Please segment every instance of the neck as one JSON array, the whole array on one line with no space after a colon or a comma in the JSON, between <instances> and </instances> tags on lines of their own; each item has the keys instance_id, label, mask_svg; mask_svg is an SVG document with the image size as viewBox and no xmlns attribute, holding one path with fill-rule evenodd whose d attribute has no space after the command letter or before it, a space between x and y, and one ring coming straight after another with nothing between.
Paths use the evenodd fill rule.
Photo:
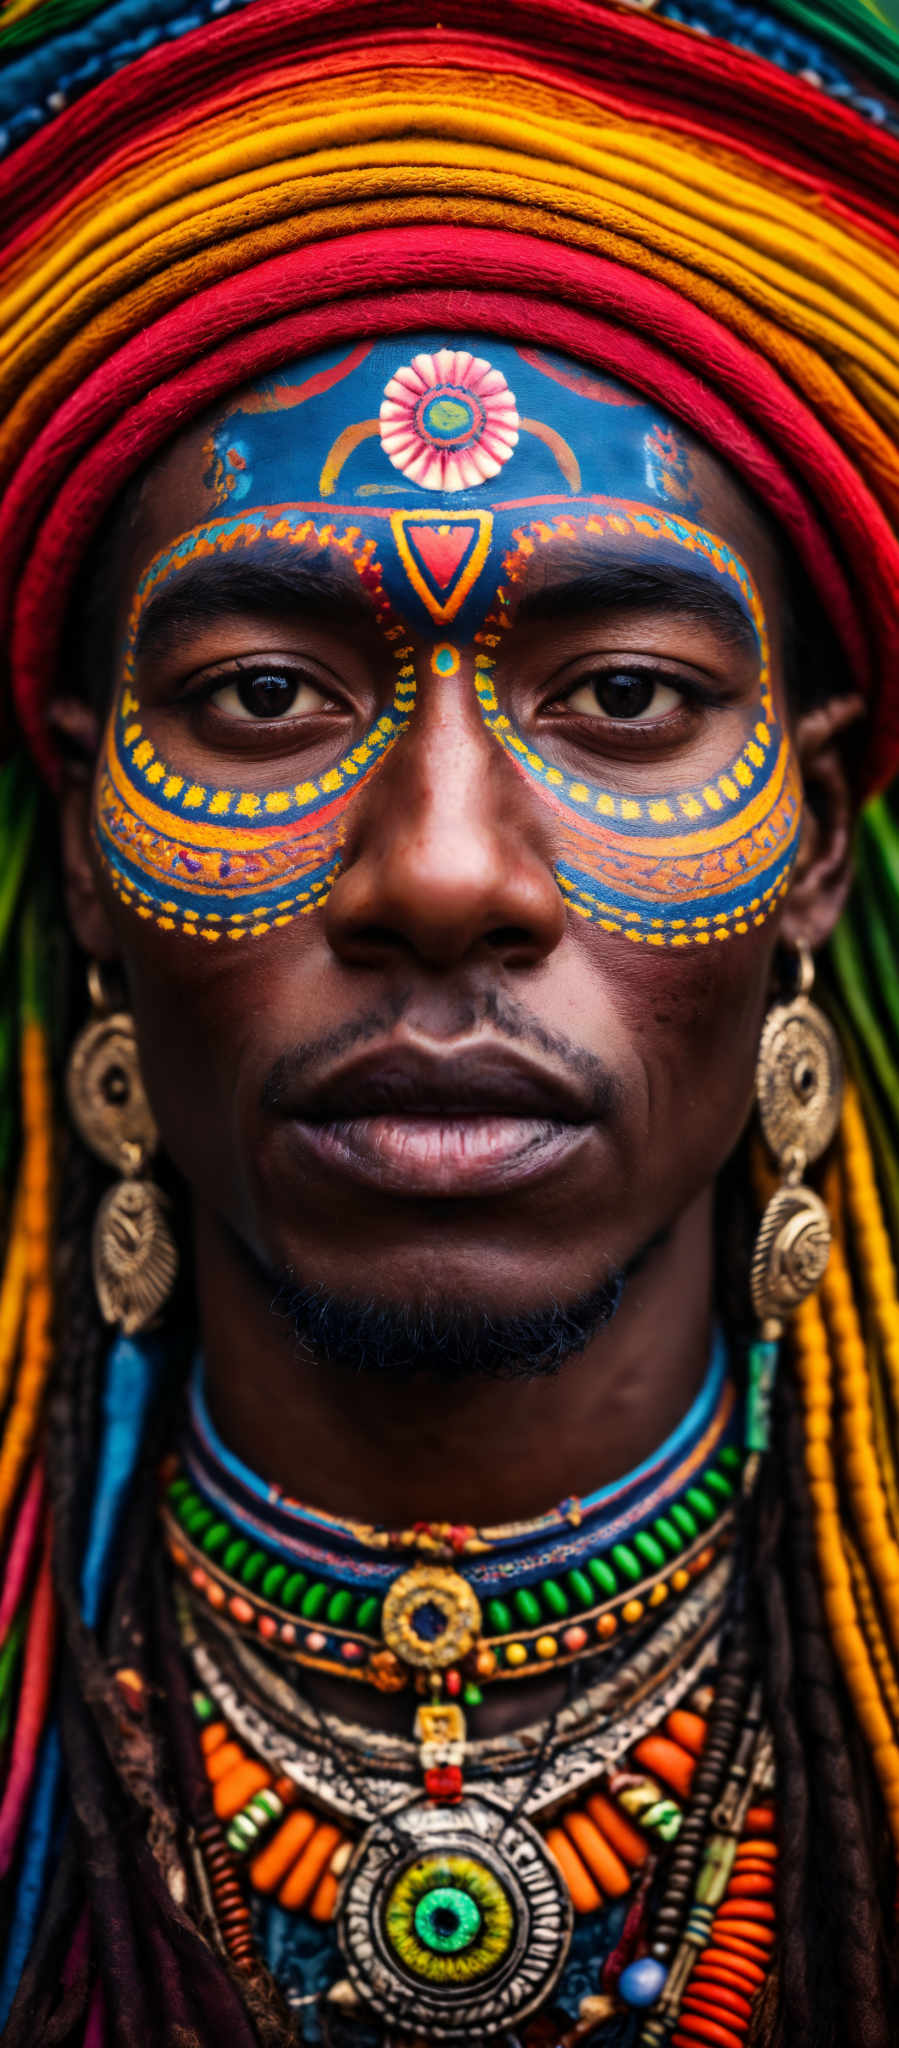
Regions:
<instances>
[{"instance_id":1,"label":"neck","mask_svg":"<svg viewBox=\"0 0 899 2048\"><path fill-rule=\"evenodd\" d=\"M614 1481L651 1454L677 1424L699 1387L709 1356L712 1297L712 1197L706 1191L684 1211L629 1283L616 1316L556 1376L523 1381L474 1378L445 1387L438 1369L401 1384L382 1374L344 1374L298 1345L287 1320L272 1313L272 1284L250 1263L209 1210L198 1213L196 1231L198 1300L208 1406L221 1438L268 1483L335 1514L398 1526L429 1519L488 1524L531 1515L572 1494L585 1494Z\"/></svg>"}]
</instances>

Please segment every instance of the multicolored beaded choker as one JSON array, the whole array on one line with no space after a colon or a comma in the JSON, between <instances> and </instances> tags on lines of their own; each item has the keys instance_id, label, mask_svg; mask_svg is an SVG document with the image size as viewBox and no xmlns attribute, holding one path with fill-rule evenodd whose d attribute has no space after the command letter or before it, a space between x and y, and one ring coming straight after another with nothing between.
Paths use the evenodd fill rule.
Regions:
<instances>
[{"instance_id":1,"label":"multicolored beaded choker","mask_svg":"<svg viewBox=\"0 0 899 2048\"><path fill-rule=\"evenodd\" d=\"M164 1468L162 1513L169 1549L177 1570L218 1614L289 1662L312 1666L396 1692L408 1686L476 1706L484 1685L599 1656L668 1601L678 1601L728 1544L741 1467L735 1396L719 1341L702 1388L686 1416L656 1454L623 1480L527 1522L480 1529L438 1522L395 1531L336 1519L269 1488L222 1444L207 1412L199 1369L193 1378L188 1421L178 1452Z\"/></svg>"}]
</instances>

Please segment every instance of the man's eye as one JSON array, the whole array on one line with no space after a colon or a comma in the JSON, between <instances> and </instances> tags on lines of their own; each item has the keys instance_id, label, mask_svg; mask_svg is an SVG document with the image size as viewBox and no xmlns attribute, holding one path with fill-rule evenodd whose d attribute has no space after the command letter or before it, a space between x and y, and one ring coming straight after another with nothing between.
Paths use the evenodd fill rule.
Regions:
<instances>
[{"instance_id":1,"label":"man's eye","mask_svg":"<svg viewBox=\"0 0 899 2048\"><path fill-rule=\"evenodd\" d=\"M565 699L568 711L586 717L604 717L611 720L648 723L659 720L678 708L683 701L683 692L649 674L639 672L615 671L596 675L583 680Z\"/></svg>"},{"instance_id":2,"label":"man's eye","mask_svg":"<svg viewBox=\"0 0 899 2048\"><path fill-rule=\"evenodd\" d=\"M276 669L242 673L239 678L209 693L208 701L227 716L245 720L275 720L288 716L308 716L324 709L333 700L307 680Z\"/></svg>"}]
</instances>

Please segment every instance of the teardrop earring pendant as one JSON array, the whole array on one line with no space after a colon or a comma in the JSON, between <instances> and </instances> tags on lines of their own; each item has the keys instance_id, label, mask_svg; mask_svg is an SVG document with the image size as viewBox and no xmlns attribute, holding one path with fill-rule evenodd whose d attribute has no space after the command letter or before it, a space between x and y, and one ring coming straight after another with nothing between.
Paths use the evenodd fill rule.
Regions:
<instances>
[{"instance_id":1,"label":"teardrop earring pendant","mask_svg":"<svg viewBox=\"0 0 899 2048\"><path fill-rule=\"evenodd\" d=\"M750 1280L753 1305L761 1326L759 1341L751 1348L746 1441L750 1451L767 1448L770 1406L778 1346L786 1318L819 1284L827 1267L831 1240L830 1218L822 1199L802 1182L806 1167L823 1154L835 1135L840 1116L843 1085L842 1060L835 1031L822 1010L809 999L814 980L814 963L808 946L798 944L798 987L793 999L775 1003L768 1012L761 1035L756 1070L756 1096L762 1132L777 1161L781 1183L764 1210L752 1258Z\"/></svg>"},{"instance_id":2,"label":"teardrop earring pendant","mask_svg":"<svg viewBox=\"0 0 899 2048\"><path fill-rule=\"evenodd\" d=\"M128 1011L111 1009L104 993L99 965L92 962L87 975L93 1016L80 1033L70 1055L66 1078L67 1103L74 1125L89 1148L121 1176L100 1202L92 1237L92 1272L102 1318L128 1336L147 1329L156 1321L172 1290L177 1270L177 1252L168 1221L169 1203L145 1171L158 1146L158 1134L141 1076L134 1020Z\"/></svg>"}]
</instances>

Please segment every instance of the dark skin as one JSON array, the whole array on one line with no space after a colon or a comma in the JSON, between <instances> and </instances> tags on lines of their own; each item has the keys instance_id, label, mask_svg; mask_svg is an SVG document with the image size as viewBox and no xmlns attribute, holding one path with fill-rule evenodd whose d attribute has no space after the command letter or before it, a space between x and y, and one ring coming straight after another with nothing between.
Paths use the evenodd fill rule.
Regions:
<instances>
[{"instance_id":1,"label":"dark skin","mask_svg":"<svg viewBox=\"0 0 899 2048\"><path fill-rule=\"evenodd\" d=\"M71 923L85 953L121 968L135 1017L145 1079L165 1147L188 1185L194 1218L199 1319L211 1410L225 1440L272 1482L331 1511L398 1526L429 1517L490 1523L535 1513L567 1495L594 1489L646 1458L683 1415L705 1372L712 1315L713 1185L750 1115L758 1034L774 981L777 943L821 945L834 925L848 889L850 803L841 754L859 702L843 697L797 716L786 703L783 661L784 594L774 537L727 470L701 453L703 517L746 560L763 598L772 636L776 701L793 738L807 797L799 852L785 904L761 928L708 949L638 948L568 914L553 872L553 820L486 731L470 688L448 687L419 660L419 704L409 730L347 812L342 870L323 909L249 944L215 949L138 920L116 899L90 834L92 774L102 723L80 700L60 698L54 720L69 744L62 824ZM382 1185L297 1146L282 1113L265 1105L265 1083L280 1059L361 1022L374 1060L417 1049L438 1057L488 1048L502 1064L519 1053L566 1086L579 1058L586 1072L576 1125L544 1172L435 1193L396 1173ZM271 748L291 754L276 774L318 773L360 730L383 683L366 620L343 621L336 567L334 607L310 620L301 607L182 623L148 655L139 677L148 726L162 752L175 732L189 773L272 786ZM505 1315L577 1297L641 1254L616 1316L557 1376L510 1383L474 1377L446 1389L439 1367L405 1385L321 1363L271 1308L278 1277L286 1268L333 1291L417 1304L431 1294ZM596 649L723 677L736 704L752 689L748 663L718 626L683 609L648 604L539 620L510 635L499 685L547 740L540 679ZM185 721L175 699L184 675L211 674L233 654L310 652L342 690L289 736L252 745L213 709ZM151 469L118 547L115 600L121 623L143 566L171 539L204 517L196 433L184 435ZM722 737L705 714L676 728L665 758L671 788L702 777ZM560 542L535 575L563 588L584 565ZM573 725L548 735L576 769L580 741ZM617 769L639 790L644 759L623 753ZM327 1079L334 1056L312 1057L312 1079Z\"/></svg>"}]
</instances>

